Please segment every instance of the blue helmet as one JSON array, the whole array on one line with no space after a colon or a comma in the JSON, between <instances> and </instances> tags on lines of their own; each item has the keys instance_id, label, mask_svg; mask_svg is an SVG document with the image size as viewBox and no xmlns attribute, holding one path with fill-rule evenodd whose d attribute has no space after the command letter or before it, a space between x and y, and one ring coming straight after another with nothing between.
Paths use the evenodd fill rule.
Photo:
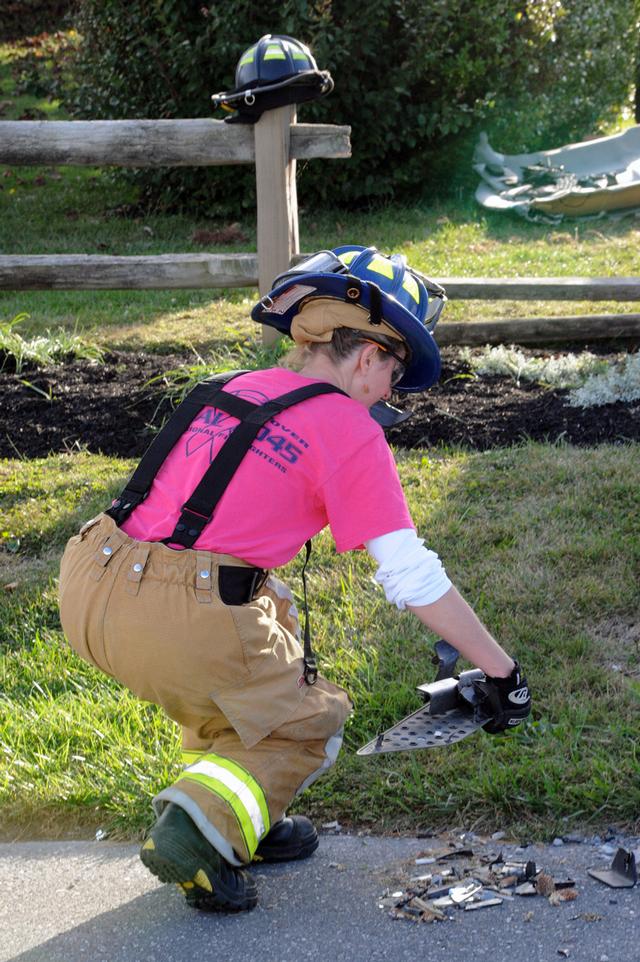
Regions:
<instances>
[{"instance_id":1,"label":"blue helmet","mask_svg":"<svg viewBox=\"0 0 640 962\"><path fill-rule=\"evenodd\" d=\"M405 373L394 389L406 392L419 392L431 386L439 379L440 353L432 333L446 301L445 291L439 284L424 277L407 266L406 259L402 254L383 255L374 247L347 245L319 252L307 258L276 278L272 291L253 308L251 317L256 321L274 327L282 333L290 334L292 321L306 303L315 298L332 298L364 308L369 314L366 328L374 339L376 327L384 321L408 346L409 358Z\"/></svg>"},{"instance_id":2,"label":"blue helmet","mask_svg":"<svg viewBox=\"0 0 640 962\"><path fill-rule=\"evenodd\" d=\"M333 90L334 84L329 72L319 70L309 48L304 44L290 36L266 34L242 54L236 69L234 90L212 95L214 105L238 113L226 119L233 121L251 123L257 121L265 110L288 104L297 103L321 97Z\"/></svg>"}]
</instances>

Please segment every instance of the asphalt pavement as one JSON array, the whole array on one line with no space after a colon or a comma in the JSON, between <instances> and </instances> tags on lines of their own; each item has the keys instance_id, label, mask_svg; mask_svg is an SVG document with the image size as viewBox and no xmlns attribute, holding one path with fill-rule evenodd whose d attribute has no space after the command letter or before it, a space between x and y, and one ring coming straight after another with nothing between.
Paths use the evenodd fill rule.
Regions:
<instances>
[{"instance_id":1,"label":"asphalt pavement","mask_svg":"<svg viewBox=\"0 0 640 962\"><path fill-rule=\"evenodd\" d=\"M176 886L162 885L138 861L138 845L101 841L0 843L0 962L181 962L214 959L229 962L302 962L316 959L325 962L431 962L553 962L564 957L576 962L640 962L640 884L630 889L612 889L586 875L588 868L608 868L618 844L634 852L640 845L638 838L595 839L519 848L516 842L451 835L434 838L377 837L340 834L323 834L318 851L307 861L252 868L260 890L259 906L251 912L234 915L209 915L189 909ZM456 863L415 862L462 843L473 850L473 861L491 853L518 860L534 860L537 867L554 876L576 880L577 899L553 906L545 896L515 896L499 905L470 912L455 907L445 910L447 920L428 923L390 918L390 909L380 899L402 889L409 877Z\"/></svg>"}]
</instances>

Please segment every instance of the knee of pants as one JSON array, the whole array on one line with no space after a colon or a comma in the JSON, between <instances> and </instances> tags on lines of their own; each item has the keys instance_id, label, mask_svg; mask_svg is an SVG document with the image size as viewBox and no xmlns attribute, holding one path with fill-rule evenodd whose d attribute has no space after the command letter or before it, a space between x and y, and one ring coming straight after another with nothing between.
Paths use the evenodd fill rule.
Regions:
<instances>
[{"instance_id":1,"label":"knee of pants","mask_svg":"<svg viewBox=\"0 0 640 962\"><path fill-rule=\"evenodd\" d=\"M343 730L344 725L352 710L352 704L346 691L322 677L318 677L315 685L310 686L305 696L292 716L282 725L271 733L273 738L281 738L290 740L310 742L324 742Z\"/></svg>"}]
</instances>

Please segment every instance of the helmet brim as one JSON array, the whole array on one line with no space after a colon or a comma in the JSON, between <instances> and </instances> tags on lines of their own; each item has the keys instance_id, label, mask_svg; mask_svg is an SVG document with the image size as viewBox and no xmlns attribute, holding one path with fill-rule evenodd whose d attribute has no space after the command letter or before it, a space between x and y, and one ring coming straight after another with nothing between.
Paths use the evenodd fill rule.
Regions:
<instances>
[{"instance_id":1,"label":"helmet brim","mask_svg":"<svg viewBox=\"0 0 640 962\"><path fill-rule=\"evenodd\" d=\"M303 274L287 279L256 304L251 313L253 320L272 327L290 336L292 322L306 300L317 297L330 298L349 303L348 289L353 286L353 279L347 274ZM398 391L412 393L424 391L438 381L441 368L439 351L432 332L414 315L389 294L383 294L381 310L383 319L408 344L410 359L402 378L393 388ZM358 305L369 311L370 305L369 285L361 284ZM375 337L376 326L371 323L370 334Z\"/></svg>"}]
</instances>

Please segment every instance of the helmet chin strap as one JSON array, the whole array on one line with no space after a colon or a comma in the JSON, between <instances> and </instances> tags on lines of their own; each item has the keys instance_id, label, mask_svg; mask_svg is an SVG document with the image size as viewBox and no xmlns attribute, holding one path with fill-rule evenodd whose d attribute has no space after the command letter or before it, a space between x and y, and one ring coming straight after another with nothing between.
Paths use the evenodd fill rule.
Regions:
<instances>
[{"instance_id":1,"label":"helmet chin strap","mask_svg":"<svg viewBox=\"0 0 640 962\"><path fill-rule=\"evenodd\" d=\"M410 411L409 412L403 411L386 401L381 400L373 404L369 409L369 413L374 420L384 428L388 428L404 422L413 416L414 412Z\"/></svg>"},{"instance_id":2,"label":"helmet chin strap","mask_svg":"<svg viewBox=\"0 0 640 962\"><path fill-rule=\"evenodd\" d=\"M380 288L374 282L366 282L369 292L369 323L375 326L379 326L383 322L382 313L382 296ZM359 278L353 275L347 275L347 280L349 285L346 290L345 299L347 303L357 304L362 300L363 290L363 281Z\"/></svg>"}]
</instances>

